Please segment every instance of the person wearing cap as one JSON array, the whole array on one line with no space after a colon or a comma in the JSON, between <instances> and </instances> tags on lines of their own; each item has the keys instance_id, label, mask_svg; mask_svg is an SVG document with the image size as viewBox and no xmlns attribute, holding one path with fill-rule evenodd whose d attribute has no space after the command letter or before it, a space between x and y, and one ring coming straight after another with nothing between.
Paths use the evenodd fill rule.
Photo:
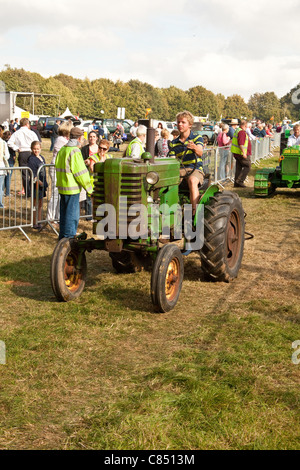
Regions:
<instances>
[{"instance_id":1,"label":"person wearing cap","mask_svg":"<svg viewBox=\"0 0 300 470\"><path fill-rule=\"evenodd\" d=\"M232 140L235 130L238 128L239 124L238 119L232 119L230 123L229 124L229 130L227 134L228 138L229 136L231 140Z\"/></svg>"},{"instance_id":2,"label":"person wearing cap","mask_svg":"<svg viewBox=\"0 0 300 470\"><path fill-rule=\"evenodd\" d=\"M246 187L244 182L250 171L251 167L251 142L246 131L248 122L246 120L242 120L239 127L235 130L233 138L232 137L231 151L236 161L236 165L234 187Z\"/></svg>"},{"instance_id":3,"label":"person wearing cap","mask_svg":"<svg viewBox=\"0 0 300 470\"><path fill-rule=\"evenodd\" d=\"M126 150L126 157L130 157L134 159L140 159L142 154L145 150L144 151L144 146L146 139L147 128L143 125L140 125L137 127L136 138L131 141L128 145L127 149Z\"/></svg>"},{"instance_id":4,"label":"person wearing cap","mask_svg":"<svg viewBox=\"0 0 300 470\"><path fill-rule=\"evenodd\" d=\"M59 239L73 237L76 235L80 215L79 194L83 187L89 196L93 190L88 170L83 160L80 148L84 140L84 132L77 127L73 127L70 132L70 139L67 144L60 149L57 155L55 163L56 175L56 184L60 197L60 226Z\"/></svg>"}]
</instances>

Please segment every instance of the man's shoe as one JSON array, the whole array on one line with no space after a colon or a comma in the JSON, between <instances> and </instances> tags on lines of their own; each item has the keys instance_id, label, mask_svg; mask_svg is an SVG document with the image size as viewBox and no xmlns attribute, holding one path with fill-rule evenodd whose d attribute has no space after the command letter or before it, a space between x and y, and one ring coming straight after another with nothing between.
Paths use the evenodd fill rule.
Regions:
<instances>
[{"instance_id":1,"label":"man's shoe","mask_svg":"<svg viewBox=\"0 0 300 470\"><path fill-rule=\"evenodd\" d=\"M234 183L234 187L239 187L244 188L248 187L243 183Z\"/></svg>"}]
</instances>

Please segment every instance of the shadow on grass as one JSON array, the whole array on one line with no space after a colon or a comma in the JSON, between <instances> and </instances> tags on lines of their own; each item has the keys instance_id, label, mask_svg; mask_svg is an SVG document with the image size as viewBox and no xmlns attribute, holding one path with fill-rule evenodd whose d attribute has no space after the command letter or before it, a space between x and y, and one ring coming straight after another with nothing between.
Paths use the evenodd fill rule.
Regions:
<instances>
[{"instance_id":1,"label":"shadow on grass","mask_svg":"<svg viewBox=\"0 0 300 470\"><path fill-rule=\"evenodd\" d=\"M50 275L51 256L43 256L41 257L31 257L25 258L17 262L13 262L5 264L0 267L0 285L7 286L16 296L31 299L41 302L58 302L52 290ZM144 312L154 311L150 299L150 285L149 288L149 295L145 296L143 291L139 288L129 286L121 287L118 281L120 275L115 275L116 280L111 285L103 286L98 276L102 274L107 274L108 270L106 266L100 267L98 263L97 268L97 276L93 275L89 275L89 265L85 289L86 290L93 288L99 287L99 295L104 297L109 301L119 304L120 307L132 309ZM95 273L95 266L90 270Z\"/></svg>"},{"instance_id":2,"label":"shadow on grass","mask_svg":"<svg viewBox=\"0 0 300 470\"><path fill-rule=\"evenodd\" d=\"M137 311L141 312L152 313L156 313L153 306L151 302L150 293L150 284L149 287L149 291L145 296L145 291L140 288L134 287L107 286L101 289L101 296L103 295L105 299L115 305L117 303L119 307Z\"/></svg>"}]
</instances>

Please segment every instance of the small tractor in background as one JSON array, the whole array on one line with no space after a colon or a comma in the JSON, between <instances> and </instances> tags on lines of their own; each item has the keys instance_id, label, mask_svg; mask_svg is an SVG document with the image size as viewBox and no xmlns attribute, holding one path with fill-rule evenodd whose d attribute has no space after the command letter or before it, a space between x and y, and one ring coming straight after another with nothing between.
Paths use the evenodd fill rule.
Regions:
<instances>
[{"instance_id":1,"label":"small tractor in background","mask_svg":"<svg viewBox=\"0 0 300 470\"><path fill-rule=\"evenodd\" d=\"M290 134L289 129L282 134L281 139L279 165L275 168L265 168L257 170L256 173L254 183L254 192L255 196L259 196L266 197L272 195L276 190L276 188L296 188L300 187L300 146L286 147L288 138Z\"/></svg>"},{"instance_id":2,"label":"small tractor in background","mask_svg":"<svg viewBox=\"0 0 300 470\"><path fill-rule=\"evenodd\" d=\"M93 217L93 238L88 239L85 233L73 238L65 238L59 241L53 253L51 261L51 281L53 290L58 301L70 301L80 296L85 286L87 272L86 253L96 249L108 252L115 270L119 273L137 272L144 268L152 271L151 278L151 299L156 311L166 312L174 308L178 300L182 285L184 273L183 257L194 251L199 255L199 271L201 265L205 280L228 282L237 277L241 265L243 254L245 230L244 212L240 198L236 193L228 191L220 192L218 185L209 185L209 179L205 179L200 191L200 199L196 215L193 219L187 220L183 217L175 224L175 211L172 207L180 208L189 203L189 190L180 184L180 160L173 158L154 158L154 129L150 126L147 130L147 144L146 151L138 161L128 158L113 158L94 165ZM138 204L146 210L146 218L138 220L135 228L140 229L144 222L143 236L138 237L130 235L130 228L135 221ZM160 207L156 221L157 233L153 234L153 217L152 208L156 205ZM193 237L197 238L202 230L203 235L201 245L190 243ZM99 225L107 228L107 237L99 232ZM108 211L113 207L114 217L109 222ZM114 230L110 230L109 226L113 226ZM163 223L164 217L168 224Z\"/></svg>"}]
</instances>

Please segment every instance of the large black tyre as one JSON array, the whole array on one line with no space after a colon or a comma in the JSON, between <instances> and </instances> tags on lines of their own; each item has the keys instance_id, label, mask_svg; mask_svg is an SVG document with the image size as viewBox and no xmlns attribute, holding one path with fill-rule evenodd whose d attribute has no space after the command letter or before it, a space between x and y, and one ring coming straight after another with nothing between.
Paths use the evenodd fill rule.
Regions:
<instances>
[{"instance_id":1,"label":"large black tyre","mask_svg":"<svg viewBox=\"0 0 300 470\"><path fill-rule=\"evenodd\" d=\"M204 216L204 244L200 252L202 267L206 280L215 281L228 282L237 277L241 265L243 254L245 225L244 216L244 212L240 198L237 194L229 191L223 191L215 194L209 201L205 207Z\"/></svg>"},{"instance_id":2,"label":"large black tyre","mask_svg":"<svg viewBox=\"0 0 300 470\"><path fill-rule=\"evenodd\" d=\"M175 245L170 244L164 246L159 252L154 264L151 277L151 296L152 302L156 310L160 312L167 312L174 308L178 300L182 285L184 272L183 258L180 249Z\"/></svg>"},{"instance_id":3,"label":"large black tyre","mask_svg":"<svg viewBox=\"0 0 300 470\"><path fill-rule=\"evenodd\" d=\"M50 273L52 289L56 297L59 301L69 301L79 297L84 289L86 280L87 271L87 267L85 253L81 253L80 269L78 266L79 257L80 253L76 245L76 241L71 238L63 238L57 245L53 253L51 260L51 266Z\"/></svg>"}]
</instances>

